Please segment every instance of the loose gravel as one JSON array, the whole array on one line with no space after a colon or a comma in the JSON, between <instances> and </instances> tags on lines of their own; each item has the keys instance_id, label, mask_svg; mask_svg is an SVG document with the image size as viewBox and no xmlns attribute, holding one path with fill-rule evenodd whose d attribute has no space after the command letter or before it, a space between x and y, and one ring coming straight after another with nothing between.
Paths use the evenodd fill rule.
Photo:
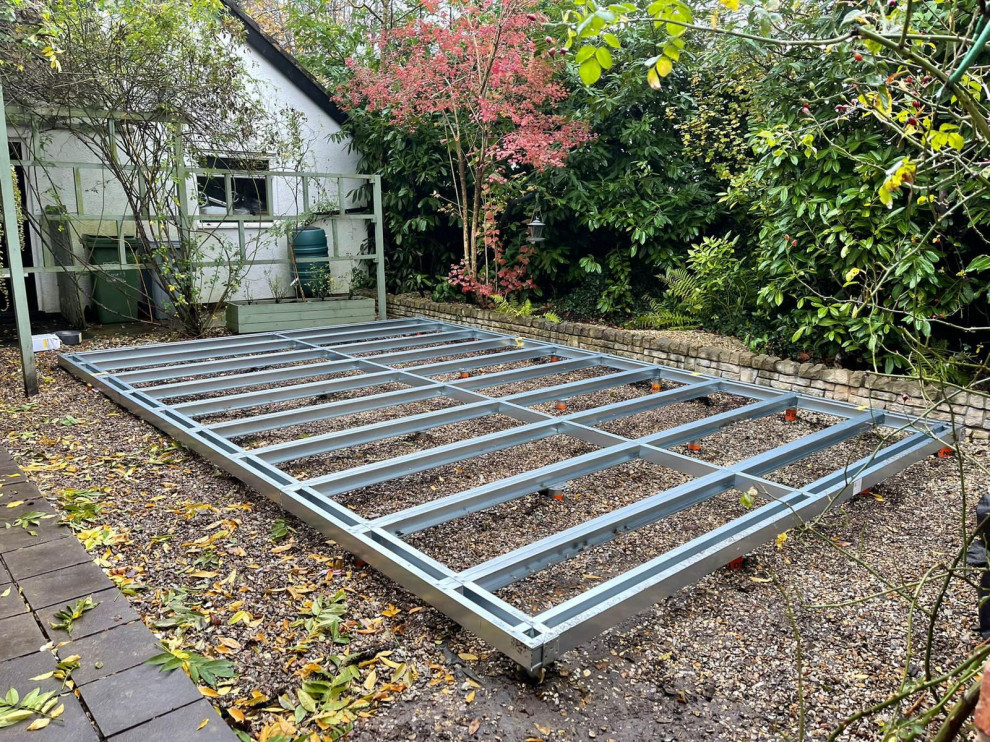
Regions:
<instances>
[{"instance_id":1,"label":"loose gravel","mask_svg":"<svg viewBox=\"0 0 990 742\"><path fill-rule=\"evenodd\" d=\"M190 590L215 619L185 637L208 653L233 639L237 682L213 703L231 709L255 690L272 700L298 686L302 667L340 649L321 642L300 653L291 651L305 633L296 625L301 600L347 591L352 652L392 651L391 659L416 666L420 679L359 721L351 739L622 740L758 740L794 738L800 706L795 678L802 673L808 738L822 740L843 717L887 696L907 673L922 673L919 657L906 655L908 605L894 593L866 600L894 584L908 583L950 559L960 546L964 508L958 460L928 458L784 539L755 548L738 570L721 569L566 654L535 684L498 652L296 520L286 519L294 530L286 541L272 542L272 525L283 515L278 508L57 368L53 353L38 354L42 393L24 403L15 349L0 349L0 426L3 442L57 507L68 488L100 490L101 522L122 534L124 541L92 550L151 624L169 616L162 597L176 585ZM636 460L572 482L560 500L537 493L411 536L407 540L456 570L464 568L687 480L680 471ZM499 595L528 611L541 611L748 510L733 490L659 523L622 536L506 588ZM337 500L371 518L595 448L571 436L555 437L346 494ZM830 418L802 413L797 423L785 423L779 415L735 426L703 440L701 452L676 451L718 464L737 462L826 426ZM453 426L294 464L309 474L429 448L518 423L488 416ZM947 669L975 646L975 597L970 587L955 581L941 606L934 629L934 669ZM599 425L618 435L638 437L746 403L740 397L714 395ZM796 487L876 449L880 439L871 433L765 477ZM987 488L990 451L982 442L963 449L969 508ZM649 392L642 383L570 399L564 413L550 403L537 407L548 414L565 414ZM161 332L116 339L110 334L85 342L81 350L163 341ZM403 409L362 412L359 425L438 408L435 399ZM336 417L294 429L299 438L339 430L357 422ZM278 714L258 709L234 726L255 735ZM873 720L853 727L846 738L876 739L879 727ZM275 432L253 435L249 445L262 446L287 439ZM800 630L803 664L798 669L792 619ZM238 609L250 612L251 624L228 622ZM601 373L592 369L567 376L568 381ZM934 590L924 589L919 600L930 606ZM261 407L263 415L283 408L278 404Z\"/></svg>"}]
</instances>

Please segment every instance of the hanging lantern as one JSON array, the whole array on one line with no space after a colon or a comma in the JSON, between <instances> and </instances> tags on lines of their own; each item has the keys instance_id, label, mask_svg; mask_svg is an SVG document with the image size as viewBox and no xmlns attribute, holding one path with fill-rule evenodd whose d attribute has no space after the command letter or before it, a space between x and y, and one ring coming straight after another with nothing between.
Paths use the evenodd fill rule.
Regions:
<instances>
[{"instance_id":1,"label":"hanging lantern","mask_svg":"<svg viewBox=\"0 0 990 742\"><path fill-rule=\"evenodd\" d=\"M540 217L538 205L535 210L531 222L527 225L528 231L527 241L531 243L537 243L541 242L545 239L543 235L545 226Z\"/></svg>"}]
</instances>

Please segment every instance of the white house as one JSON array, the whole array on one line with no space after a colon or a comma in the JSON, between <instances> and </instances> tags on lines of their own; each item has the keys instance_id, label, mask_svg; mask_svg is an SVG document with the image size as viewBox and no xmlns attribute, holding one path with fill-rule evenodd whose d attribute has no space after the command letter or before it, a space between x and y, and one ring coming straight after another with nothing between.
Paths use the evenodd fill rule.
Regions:
<instances>
[{"instance_id":1,"label":"white house","mask_svg":"<svg viewBox=\"0 0 990 742\"><path fill-rule=\"evenodd\" d=\"M286 260L289 254L286 234L271 235L268 230L281 219L299 214L303 188L311 205L316 201L343 206L343 213L368 210L364 202L354 191L369 181L355 178L311 178L305 184L298 178L267 175L227 177L228 187L221 170L283 171L288 165L268 159L266 153L217 153L211 163L193 163L216 170L211 174L198 174L189 187L192 210L198 210L196 226L209 254L220 248L246 250L253 263L232 299L270 298L272 285L290 286L292 266L265 261ZM300 113L302 136L307 145L303 161L292 164L293 170L323 173L357 174L358 156L340 134L345 117L322 86L272 40L233 0L223 0L232 15L246 27L243 56L264 105L274 110L287 108ZM54 204L63 204L71 215L79 198L85 201L84 213L113 215L127 212L122 192L104 170L26 167L16 172L24 194L24 212L35 217L27 220L22 256L26 267L54 266L51 229L40 216ZM7 126L14 158L61 163L95 163L93 154L68 131L51 130L40 132L27 126ZM357 255L368 236L365 219L325 219L312 224L326 229L332 256ZM60 311L59 276L50 273L35 273L28 281L30 309L53 314ZM75 255L85 255L80 234L114 236L128 228L110 218L97 218L74 226L69 247ZM355 262L341 261L330 263L338 287L347 288ZM224 204L227 187L232 194L234 214L230 215L231 203ZM88 277L79 282L88 297ZM215 298L207 291L204 301Z\"/></svg>"}]
</instances>

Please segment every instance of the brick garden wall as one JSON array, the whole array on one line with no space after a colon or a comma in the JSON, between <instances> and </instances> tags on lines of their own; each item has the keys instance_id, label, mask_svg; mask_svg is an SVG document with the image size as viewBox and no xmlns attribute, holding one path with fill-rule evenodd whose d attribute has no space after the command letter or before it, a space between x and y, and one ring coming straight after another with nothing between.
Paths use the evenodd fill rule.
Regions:
<instances>
[{"instance_id":1,"label":"brick garden wall","mask_svg":"<svg viewBox=\"0 0 990 742\"><path fill-rule=\"evenodd\" d=\"M459 323L478 328L597 351L816 396L826 397L858 405L869 405L901 413L947 419L952 416L966 427L968 436L978 439L990 439L990 398L951 388L944 390L925 388L910 378L880 376L866 372L832 368L821 364L803 363L750 352L705 346L686 339L663 337L652 333L571 322L551 323L539 318L517 318L465 304L441 304L413 295L389 296L388 315L395 318L418 316Z\"/></svg>"}]
</instances>

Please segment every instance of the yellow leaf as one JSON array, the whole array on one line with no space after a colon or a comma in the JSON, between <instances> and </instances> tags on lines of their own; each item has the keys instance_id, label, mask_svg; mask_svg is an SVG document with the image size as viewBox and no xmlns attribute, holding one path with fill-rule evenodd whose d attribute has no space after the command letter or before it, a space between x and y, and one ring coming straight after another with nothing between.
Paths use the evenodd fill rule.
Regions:
<instances>
[{"instance_id":1,"label":"yellow leaf","mask_svg":"<svg viewBox=\"0 0 990 742\"><path fill-rule=\"evenodd\" d=\"M34 721L27 727L27 731L37 731L43 729L49 725L51 720L48 718L39 718Z\"/></svg>"},{"instance_id":2,"label":"yellow leaf","mask_svg":"<svg viewBox=\"0 0 990 742\"><path fill-rule=\"evenodd\" d=\"M472 690L466 697L466 703L469 704L473 702L475 698L476 694L476 691Z\"/></svg>"},{"instance_id":3,"label":"yellow leaf","mask_svg":"<svg viewBox=\"0 0 990 742\"><path fill-rule=\"evenodd\" d=\"M478 656L470 653L458 653L459 658L465 661L476 661L479 659Z\"/></svg>"},{"instance_id":4,"label":"yellow leaf","mask_svg":"<svg viewBox=\"0 0 990 742\"><path fill-rule=\"evenodd\" d=\"M721 4L731 11L737 11L739 8L739 0L720 0Z\"/></svg>"},{"instance_id":5,"label":"yellow leaf","mask_svg":"<svg viewBox=\"0 0 990 742\"><path fill-rule=\"evenodd\" d=\"M204 718L197 727L197 731L202 729L209 723L209 719L208 718Z\"/></svg>"},{"instance_id":6,"label":"yellow leaf","mask_svg":"<svg viewBox=\"0 0 990 742\"><path fill-rule=\"evenodd\" d=\"M366 679L363 685L365 689L369 691L373 689L376 683L377 679L377 672L373 669L369 674Z\"/></svg>"},{"instance_id":7,"label":"yellow leaf","mask_svg":"<svg viewBox=\"0 0 990 742\"><path fill-rule=\"evenodd\" d=\"M217 576L220 573L213 571L198 570L193 572L188 573L190 577L203 578L209 578Z\"/></svg>"},{"instance_id":8,"label":"yellow leaf","mask_svg":"<svg viewBox=\"0 0 990 742\"><path fill-rule=\"evenodd\" d=\"M65 708L64 704L60 704L50 712L49 716L54 719L60 717L64 712Z\"/></svg>"},{"instance_id":9,"label":"yellow leaf","mask_svg":"<svg viewBox=\"0 0 990 742\"><path fill-rule=\"evenodd\" d=\"M651 67L647 74L647 79L648 83L653 90L660 90L661 86L660 76L657 73L656 69Z\"/></svg>"},{"instance_id":10,"label":"yellow leaf","mask_svg":"<svg viewBox=\"0 0 990 742\"><path fill-rule=\"evenodd\" d=\"M239 709L233 707L228 709L228 714L236 721L241 723L245 721L245 716L244 712Z\"/></svg>"},{"instance_id":11,"label":"yellow leaf","mask_svg":"<svg viewBox=\"0 0 990 742\"><path fill-rule=\"evenodd\" d=\"M21 500L17 500L7 504L6 508L13 508L24 504L26 501Z\"/></svg>"},{"instance_id":12,"label":"yellow leaf","mask_svg":"<svg viewBox=\"0 0 990 742\"><path fill-rule=\"evenodd\" d=\"M750 577L750 580L757 583L767 583L772 581L771 578Z\"/></svg>"},{"instance_id":13,"label":"yellow leaf","mask_svg":"<svg viewBox=\"0 0 990 742\"><path fill-rule=\"evenodd\" d=\"M788 538L787 532L779 534L776 538L776 544L778 549L782 549L784 544Z\"/></svg>"},{"instance_id":14,"label":"yellow leaf","mask_svg":"<svg viewBox=\"0 0 990 742\"><path fill-rule=\"evenodd\" d=\"M393 617L401 613L403 610L397 608L393 605L389 604L387 609L382 611L382 615L389 617Z\"/></svg>"},{"instance_id":15,"label":"yellow leaf","mask_svg":"<svg viewBox=\"0 0 990 742\"><path fill-rule=\"evenodd\" d=\"M656 63L655 70L660 77L666 77L672 72L673 64L670 59L663 57Z\"/></svg>"},{"instance_id":16,"label":"yellow leaf","mask_svg":"<svg viewBox=\"0 0 990 742\"><path fill-rule=\"evenodd\" d=\"M1 595L0 593L0 599L8 597L10 595L12 587L8 587Z\"/></svg>"},{"instance_id":17,"label":"yellow leaf","mask_svg":"<svg viewBox=\"0 0 990 742\"><path fill-rule=\"evenodd\" d=\"M249 624L253 618L250 613L244 610L237 610L228 621L228 625L234 625L239 622Z\"/></svg>"},{"instance_id":18,"label":"yellow leaf","mask_svg":"<svg viewBox=\"0 0 990 742\"><path fill-rule=\"evenodd\" d=\"M221 695L216 691L210 687L200 685L198 688L199 691L202 695L213 698L217 698Z\"/></svg>"}]
</instances>

